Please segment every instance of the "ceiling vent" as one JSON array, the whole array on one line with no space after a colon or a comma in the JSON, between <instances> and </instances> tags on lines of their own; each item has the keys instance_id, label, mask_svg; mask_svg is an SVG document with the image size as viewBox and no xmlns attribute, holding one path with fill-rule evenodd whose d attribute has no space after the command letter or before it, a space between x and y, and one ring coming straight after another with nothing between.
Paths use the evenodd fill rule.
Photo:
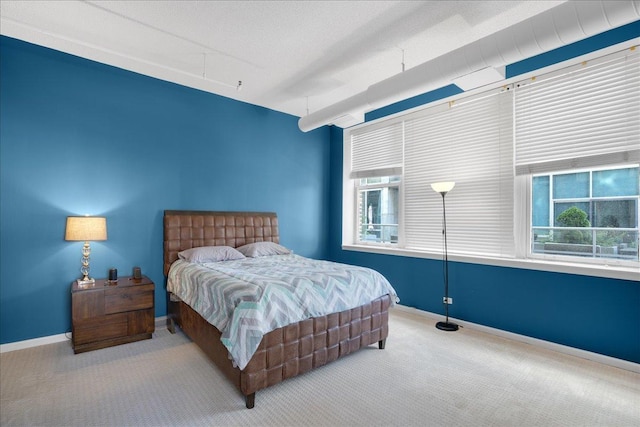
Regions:
<instances>
[{"instance_id":1,"label":"ceiling vent","mask_svg":"<svg viewBox=\"0 0 640 427\"><path fill-rule=\"evenodd\" d=\"M345 128L359 124L364 122L364 112L356 112L352 114L345 114L333 120L330 124L343 128Z\"/></svg>"}]
</instances>

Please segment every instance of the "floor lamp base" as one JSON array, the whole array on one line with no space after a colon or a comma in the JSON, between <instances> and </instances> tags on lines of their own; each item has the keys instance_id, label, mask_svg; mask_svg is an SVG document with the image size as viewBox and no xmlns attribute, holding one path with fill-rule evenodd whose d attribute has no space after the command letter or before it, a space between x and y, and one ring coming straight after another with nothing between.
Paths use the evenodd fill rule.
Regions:
<instances>
[{"instance_id":1,"label":"floor lamp base","mask_svg":"<svg viewBox=\"0 0 640 427\"><path fill-rule=\"evenodd\" d=\"M436 328L445 331L457 331L460 327L456 324L448 322L439 322L437 323L436 324Z\"/></svg>"}]
</instances>

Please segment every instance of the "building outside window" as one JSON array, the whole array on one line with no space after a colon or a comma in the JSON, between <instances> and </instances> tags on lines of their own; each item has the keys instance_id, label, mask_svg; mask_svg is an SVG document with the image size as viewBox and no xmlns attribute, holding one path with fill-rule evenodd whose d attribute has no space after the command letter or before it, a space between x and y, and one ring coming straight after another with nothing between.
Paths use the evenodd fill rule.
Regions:
<instances>
[{"instance_id":1,"label":"building outside window","mask_svg":"<svg viewBox=\"0 0 640 427\"><path fill-rule=\"evenodd\" d=\"M388 243L398 243L398 219L399 191L400 177L396 176L387 177L363 178L359 179L357 185L358 242L363 243L367 242Z\"/></svg>"},{"instance_id":2,"label":"building outside window","mask_svg":"<svg viewBox=\"0 0 640 427\"><path fill-rule=\"evenodd\" d=\"M609 169L578 171L532 176L532 253L565 255L600 258L613 258L638 261L638 228L640 184L639 177L638 166Z\"/></svg>"}]
</instances>

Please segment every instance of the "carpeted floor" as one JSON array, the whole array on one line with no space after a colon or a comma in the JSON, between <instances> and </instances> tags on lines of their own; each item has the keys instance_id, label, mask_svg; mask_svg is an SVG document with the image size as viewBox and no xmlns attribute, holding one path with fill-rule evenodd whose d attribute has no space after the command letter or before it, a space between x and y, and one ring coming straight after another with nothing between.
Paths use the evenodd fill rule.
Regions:
<instances>
[{"instance_id":1,"label":"carpeted floor","mask_svg":"<svg viewBox=\"0 0 640 427\"><path fill-rule=\"evenodd\" d=\"M241 395L182 332L171 336L163 327L158 329L151 340L75 355L69 343L58 343L0 354L0 425L5 426L103 426L164 425L204 426L225 425L250 426L355 426L359 425L438 426L640 426L640 374L569 356L467 329L452 333L438 331L429 319L393 309L390 322L390 334L385 351L372 346L324 367L257 393L255 409L247 410Z\"/></svg>"}]
</instances>

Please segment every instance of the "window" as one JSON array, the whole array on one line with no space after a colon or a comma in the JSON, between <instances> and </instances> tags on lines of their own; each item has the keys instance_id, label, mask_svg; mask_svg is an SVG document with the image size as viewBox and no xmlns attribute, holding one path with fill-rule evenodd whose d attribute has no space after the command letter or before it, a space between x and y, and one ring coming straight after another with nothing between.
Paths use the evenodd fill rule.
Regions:
<instances>
[{"instance_id":1,"label":"window","mask_svg":"<svg viewBox=\"0 0 640 427\"><path fill-rule=\"evenodd\" d=\"M561 258L574 261L638 266L638 232L640 140L640 55L635 47L599 58L594 55L576 65L481 92L460 95L413 110L347 129L344 134L343 215L343 245L380 246L391 253L438 254L442 252L442 197L429 188L432 182L456 181L455 189L446 195L448 254L464 259L501 260L534 259L542 263Z\"/></svg>"},{"instance_id":2,"label":"window","mask_svg":"<svg viewBox=\"0 0 640 427\"><path fill-rule=\"evenodd\" d=\"M370 127L365 126L346 133L349 142L345 146L345 180L355 183L355 197L345 203L345 212L355 224L355 243L380 244L392 243L411 250L440 252L442 248L442 198L430 188L430 183L442 181L457 181L454 191L447 195L448 217L448 247L450 252L513 257L513 133L511 120L513 104L510 88L501 88L483 94L419 111L396 120L384 121ZM348 211L348 206L356 200L355 209ZM354 190L346 185L345 195ZM342 234L349 240L349 232Z\"/></svg>"},{"instance_id":3,"label":"window","mask_svg":"<svg viewBox=\"0 0 640 427\"><path fill-rule=\"evenodd\" d=\"M428 109L407 117L405 121L404 164L403 168L405 248L436 252L442 251L442 197L431 189L430 183L455 180L457 186L446 196L448 249L450 253L513 257L513 136L511 119L512 113L512 95L507 87Z\"/></svg>"},{"instance_id":4,"label":"window","mask_svg":"<svg viewBox=\"0 0 640 427\"><path fill-rule=\"evenodd\" d=\"M538 254L553 254L584 257L638 261L638 248L639 166L621 168L537 175L532 178L532 204L531 252Z\"/></svg>"},{"instance_id":5,"label":"window","mask_svg":"<svg viewBox=\"0 0 640 427\"><path fill-rule=\"evenodd\" d=\"M358 224L358 234L357 239L359 243L375 242L380 243L398 243L399 195L400 176L393 177L363 178L358 180L357 188Z\"/></svg>"},{"instance_id":6,"label":"window","mask_svg":"<svg viewBox=\"0 0 640 427\"><path fill-rule=\"evenodd\" d=\"M514 90L515 118L515 170L518 175L533 175L531 183L531 228L526 240L530 242L530 253L574 258L589 262L638 262L638 167L618 166L638 162L640 158L640 65L638 53L632 50L599 58L519 83Z\"/></svg>"},{"instance_id":7,"label":"window","mask_svg":"<svg viewBox=\"0 0 640 427\"><path fill-rule=\"evenodd\" d=\"M402 172L402 145L404 128L402 123L382 123L364 128L350 134L349 151L345 153L345 183L355 183L345 189L345 194L355 191L355 197L345 204L347 210L356 224L355 231L346 239L361 244L397 244L399 239L400 205L400 188ZM355 209L351 208L355 203Z\"/></svg>"}]
</instances>

